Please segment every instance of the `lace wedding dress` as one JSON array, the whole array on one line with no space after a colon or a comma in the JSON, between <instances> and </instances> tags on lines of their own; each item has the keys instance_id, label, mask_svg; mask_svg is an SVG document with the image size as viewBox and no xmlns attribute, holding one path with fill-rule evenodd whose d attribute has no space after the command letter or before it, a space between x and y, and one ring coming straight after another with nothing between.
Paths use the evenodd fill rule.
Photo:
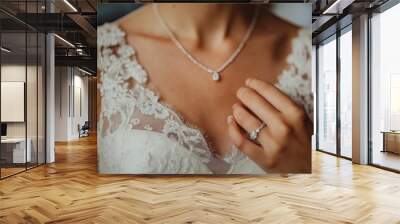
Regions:
<instances>
[{"instance_id":1,"label":"lace wedding dress","mask_svg":"<svg viewBox=\"0 0 400 224\"><path fill-rule=\"evenodd\" d=\"M212 153L202 132L182 120L179 115L161 101L158 95L147 87L148 75L137 59L137 53L131 46L126 43L125 34L117 24L109 23L98 28L98 66L100 74L100 80L99 89L101 97L101 105L98 129L98 147L99 173L116 174L261 174L266 172L232 145L229 155L221 158ZM313 106L311 87L311 32L307 30L300 30L297 37L292 40L292 51L287 60L288 66L280 75L275 85L299 104L303 106L311 119Z\"/></svg>"}]
</instances>

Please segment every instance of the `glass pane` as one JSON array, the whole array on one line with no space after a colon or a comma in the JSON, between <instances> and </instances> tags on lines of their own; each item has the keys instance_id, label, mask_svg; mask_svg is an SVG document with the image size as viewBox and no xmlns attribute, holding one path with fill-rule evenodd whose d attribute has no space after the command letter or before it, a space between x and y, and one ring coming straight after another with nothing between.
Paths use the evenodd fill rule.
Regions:
<instances>
[{"instance_id":1,"label":"glass pane","mask_svg":"<svg viewBox=\"0 0 400 224\"><path fill-rule=\"evenodd\" d=\"M2 93L0 110L2 115L1 119L2 123L2 140L0 146L0 177L2 178L34 166L45 161L45 76L44 72L45 58L45 35L37 32L34 28L28 26L21 21L26 19L30 20L40 18L32 15L38 13L43 13L45 9L45 0L36 0L34 1L0 1L0 7L6 11L10 12L10 14L0 13L0 30L1 58L0 62L1 68L1 93ZM15 14L15 18L8 15ZM38 21L30 21L34 23Z\"/></svg>"},{"instance_id":2,"label":"glass pane","mask_svg":"<svg viewBox=\"0 0 400 224\"><path fill-rule=\"evenodd\" d=\"M317 61L316 63L317 56L317 52L316 47L314 44L312 47L312 91L314 94L314 99L317 99L316 98L315 93L317 92L316 89L316 85L317 67ZM317 124L316 120L317 121L316 117L317 117L316 113L313 113L313 127L312 146L312 150L316 150L316 136ZM314 100L313 105L315 109L316 107L316 100Z\"/></svg>"},{"instance_id":3,"label":"glass pane","mask_svg":"<svg viewBox=\"0 0 400 224\"><path fill-rule=\"evenodd\" d=\"M372 94L371 104L372 136L372 163L398 170L400 170L400 112L399 108L400 84L400 64L398 60L398 55L400 51L400 45L397 43L400 38L400 30L395 28L400 20L400 4L399 4L380 14L375 15L372 19L372 78L371 82Z\"/></svg>"},{"instance_id":4,"label":"glass pane","mask_svg":"<svg viewBox=\"0 0 400 224\"><path fill-rule=\"evenodd\" d=\"M334 37L333 40L323 45L318 48L318 112L318 149L332 153L336 153L336 40Z\"/></svg>"},{"instance_id":5,"label":"glass pane","mask_svg":"<svg viewBox=\"0 0 400 224\"><path fill-rule=\"evenodd\" d=\"M27 146L26 137L25 102L26 80L26 33L24 32L15 33L11 32L3 32L1 35L1 44L2 48L7 50L1 50L1 109L1 118L3 133L2 132L1 149L1 154L2 178L25 170L26 161L30 159L30 150L26 151Z\"/></svg>"},{"instance_id":6,"label":"glass pane","mask_svg":"<svg viewBox=\"0 0 400 224\"><path fill-rule=\"evenodd\" d=\"M29 168L37 166L38 162L38 71L38 65L39 61L38 54L38 47L39 43L38 34L34 29L27 28L27 64L26 97L27 137L27 143L28 145L27 150L30 151L27 166ZM27 6L25 11L30 15L28 18L33 24L37 23L38 17L31 15L39 12L39 5L37 1L31 1L27 2Z\"/></svg>"},{"instance_id":7,"label":"glass pane","mask_svg":"<svg viewBox=\"0 0 400 224\"><path fill-rule=\"evenodd\" d=\"M45 68L45 61L46 57L45 48L45 35L39 32L38 39L39 37L38 46L38 80L38 124L38 164L42 164L45 163Z\"/></svg>"},{"instance_id":8,"label":"glass pane","mask_svg":"<svg viewBox=\"0 0 400 224\"><path fill-rule=\"evenodd\" d=\"M351 30L347 32L340 37L340 95L340 122L341 132L340 143L341 155L347 157L352 158L352 34Z\"/></svg>"},{"instance_id":9,"label":"glass pane","mask_svg":"<svg viewBox=\"0 0 400 224\"><path fill-rule=\"evenodd\" d=\"M38 52L37 45L38 37L36 32L28 32L27 35L28 52L27 71L27 83L26 81L27 89L26 101L27 105L27 141L29 145L28 148L31 151L27 166L29 168L37 165L37 156L38 142L37 144L38 120L37 118L38 114L38 109L37 105L38 91L37 85L38 77L38 65L37 67L38 59Z\"/></svg>"}]
</instances>

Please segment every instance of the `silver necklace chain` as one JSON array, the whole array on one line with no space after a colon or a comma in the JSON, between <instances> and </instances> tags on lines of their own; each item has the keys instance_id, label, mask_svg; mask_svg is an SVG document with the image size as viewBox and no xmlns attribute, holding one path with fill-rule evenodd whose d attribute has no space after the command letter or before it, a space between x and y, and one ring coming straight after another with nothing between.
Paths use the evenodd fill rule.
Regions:
<instances>
[{"instance_id":1,"label":"silver necklace chain","mask_svg":"<svg viewBox=\"0 0 400 224\"><path fill-rule=\"evenodd\" d=\"M160 23L166 31L172 41L176 46L180 50L189 58L191 62L195 64L204 70L211 75L214 81L220 81L220 73L229 65L230 65L242 50L253 32L258 18L259 12L259 8L257 7L252 19L251 23L245 34L243 38L236 49L232 54L219 68L215 70L208 67L197 60L178 40L165 21L162 17L159 11L158 4L153 3L154 12L159 19Z\"/></svg>"}]
</instances>

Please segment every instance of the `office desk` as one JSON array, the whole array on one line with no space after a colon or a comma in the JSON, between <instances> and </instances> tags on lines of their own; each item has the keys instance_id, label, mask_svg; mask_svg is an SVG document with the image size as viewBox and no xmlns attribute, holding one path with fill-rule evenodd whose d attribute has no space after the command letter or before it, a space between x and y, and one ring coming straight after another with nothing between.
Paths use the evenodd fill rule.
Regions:
<instances>
[{"instance_id":1,"label":"office desk","mask_svg":"<svg viewBox=\"0 0 400 224\"><path fill-rule=\"evenodd\" d=\"M390 152L400 154L400 131L385 131L381 132L383 135L383 148L382 152Z\"/></svg>"},{"instance_id":2,"label":"office desk","mask_svg":"<svg viewBox=\"0 0 400 224\"><path fill-rule=\"evenodd\" d=\"M32 142L30 138L27 138L26 141L28 143L26 149L26 153L25 150L25 138L7 138L5 139L1 139L1 159L6 161L4 162L7 163L20 163L31 162L31 156L32 158L31 149Z\"/></svg>"}]
</instances>

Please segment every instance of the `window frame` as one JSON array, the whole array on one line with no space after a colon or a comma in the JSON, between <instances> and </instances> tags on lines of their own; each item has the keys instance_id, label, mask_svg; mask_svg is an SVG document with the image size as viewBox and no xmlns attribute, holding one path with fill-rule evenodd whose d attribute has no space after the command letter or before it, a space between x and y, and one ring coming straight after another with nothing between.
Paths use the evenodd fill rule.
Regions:
<instances>
[{"instance_id":1,"label":"window frame","mask_svg":"<svg viewBox=\"0 0 400 224\"><path fill-rule=\"evenodd\" d=\"M352 160L353 158L342 155L341 150L341 130L340 107L341 100L340 93L341 70L340 63L341 58L340 51L340 40L341 36L348 32L352 32L352 23L350 23L345 26L326 38L320 41L316 45L316 111L316 150L321 152L348 160ZM326 44L327 43L335 40L336 42L336 102L336 149L335 153L330 152L320 148L319 137L320 130L318 129L320 120L319 117L320 99L320 95L319 88L320 82L319 78L320 76L319 72L320 60L318 52L322 43Z\"/></svg>"},{"instance_id":2,"label":"window frame","mask_svg":"<svg viewBox=\"0 0 400 224\"><path fill-rule=\"evenodd\" d=\"M368 165L379 168L385 170L397 173L400 173L400 170L399 170L382 165L373 162L373 135L372 118L373 120L372 105L373 105L372 100L373 89L372 86L372 63L373 65L372 58L373 53L372 48L373 43L372 26L372 20L375 14L379 14L383 13L391 8L400 4L400 0L388 0L383 4L379 6L368 11L368 29L367 34L368 44L367 42L368 50L367 58L368 62L367 77L368 87L367 85L368 90L367 103L368 103L367 107L368 107L367 115L368 119L367 129L368 133L368 144L367 161Z\"/></svg>"}]
</instances>

